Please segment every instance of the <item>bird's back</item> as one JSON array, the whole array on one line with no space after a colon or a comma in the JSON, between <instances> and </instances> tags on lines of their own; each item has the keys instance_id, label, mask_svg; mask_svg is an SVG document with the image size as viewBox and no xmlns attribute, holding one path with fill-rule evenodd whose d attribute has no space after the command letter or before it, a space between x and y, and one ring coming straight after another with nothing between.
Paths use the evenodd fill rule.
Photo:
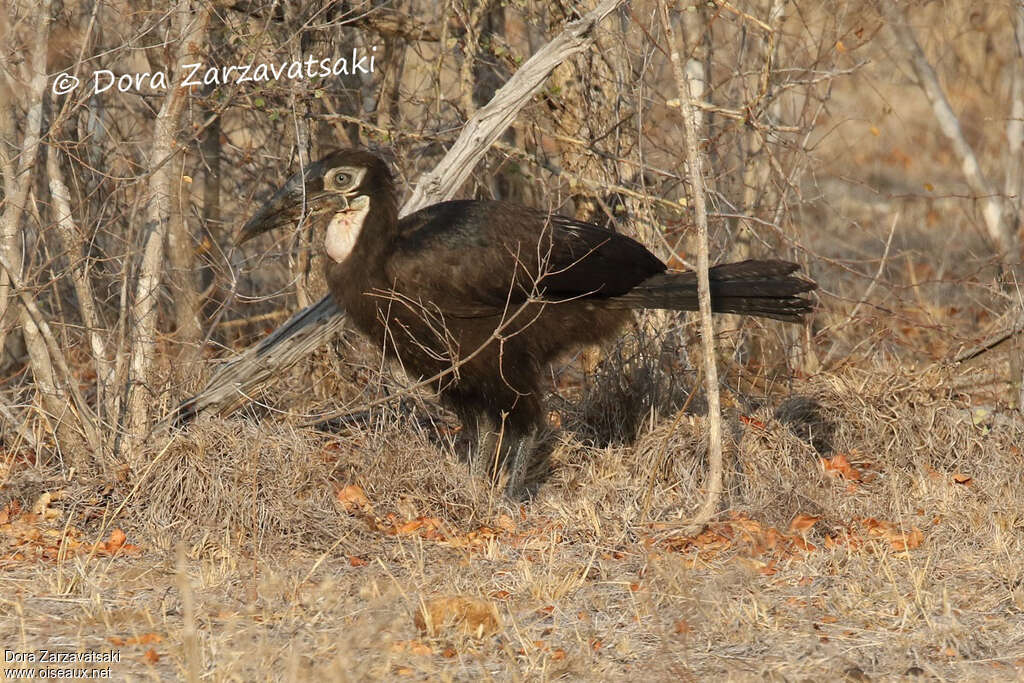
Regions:
<instances>
[{"instance_id":1,"label":"bird's back","mask_svg":"<svg viewBox=\"0 0 1024 683\"><path fill-rule=\"evenodd\" d=\"M398 238L388 262L388 275L401 287L415 290L456 315L459 309L498 313L510 303L519 303L533 296L555 301L595 297L604 298L624 293L649 277L665 270L665 265L636 240L592 224L502 201L458 200L432 205L401 220Z\"/></svg>"}]
</instances>

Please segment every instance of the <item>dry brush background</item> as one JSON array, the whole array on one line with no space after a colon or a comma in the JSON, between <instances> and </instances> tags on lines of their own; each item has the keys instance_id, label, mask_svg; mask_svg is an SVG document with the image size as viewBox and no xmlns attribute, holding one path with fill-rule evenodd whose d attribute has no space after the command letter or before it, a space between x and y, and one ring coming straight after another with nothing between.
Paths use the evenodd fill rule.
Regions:
<instances>
[{"instance_id":1,"label":"dry brush background","mask_svg":"<svg viewBox=\"0 0 1024 683\"><path fill-rule=\"evenodd\" d=\"M552 368L553 452L531 502L515 505L468 476L455 454L457 424L354 334L342 332L256 393L233 415L204 415L184 430L153 429L177 404L200 389L217 366L322 295L320 236L301 230L231 250L231 236L264 196L294 170L337 145L359 144L389 155L406 196L517 67L582 13L571 2L180 2L176 4L13 0L0 14L0 640L6 649L120 650L114 678L211 680L452 679L890 680L908 678L1004 680L1024 677L1024 445L1020 226L1024 127L1024 7L1020 3L739 0L668 4L703 142L713 259L775 257L796 260L819 284L820 308L804 328L723 316L717 335L725 431L725 487L721 514L698 535L680 531L703 499L708 431L694 318L647 312L616 345L583 351ZM561 65L474 169L459 196L506 198L607 224L637 236L674 267L692 267L695 253L679 101L656 2L622 3L595 31L591 47ZM377 46L374 72L329 78L53 95L56 74L167 72L173 85L185 63L230 65L339 57Z\"/></svg>"}]
</instances>

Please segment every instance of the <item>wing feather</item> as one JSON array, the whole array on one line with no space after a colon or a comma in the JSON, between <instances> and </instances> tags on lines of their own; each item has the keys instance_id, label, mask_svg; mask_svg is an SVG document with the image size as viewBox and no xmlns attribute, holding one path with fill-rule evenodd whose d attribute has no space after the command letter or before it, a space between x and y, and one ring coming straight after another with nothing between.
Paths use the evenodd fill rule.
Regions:
<instances>
[{"instance_id":1,"label":"wing feather","mask_svg":"<svg viewBox=\"0 0 1024 683\"><path fill-rule=\"evenodd\" d=\"M603 298L623 294L650 276L665 271L665 265L637 241L599 226L503 202L462 200L439 203L401 219L399 241L386 265L387 275L397 292L437 307L446 314L458 317L475 317L495 315L534 296L553 301L592 297Z\"/></svg>"}]
</instances>

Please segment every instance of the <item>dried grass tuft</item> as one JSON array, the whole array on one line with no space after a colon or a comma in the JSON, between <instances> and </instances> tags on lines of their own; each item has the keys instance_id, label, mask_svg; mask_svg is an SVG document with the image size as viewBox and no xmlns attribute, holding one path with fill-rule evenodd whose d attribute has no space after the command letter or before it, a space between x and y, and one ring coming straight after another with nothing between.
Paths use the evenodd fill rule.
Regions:
<instances>
[{"instance_id":1,"label":"dried grass tuft","mask_svg":"<svg viewBox=\"0 0 1024 683\"><path fill-rule=\"evenodd\" d=\"M275 546L288 542L328 546L339 533L338 515L333 501L332 462L323 452L324 438L316 433L268 423L260 424L237 420L204 419L189 427L149 446L147 457L152 466L137 475L146 478L131 502L126 516L156 532L195 542L198 538L209 538L221 542L231 539L232 545L242 539ZM138 481L127 481L128 486L135 487Z\"/></svg>"}]
</instances>

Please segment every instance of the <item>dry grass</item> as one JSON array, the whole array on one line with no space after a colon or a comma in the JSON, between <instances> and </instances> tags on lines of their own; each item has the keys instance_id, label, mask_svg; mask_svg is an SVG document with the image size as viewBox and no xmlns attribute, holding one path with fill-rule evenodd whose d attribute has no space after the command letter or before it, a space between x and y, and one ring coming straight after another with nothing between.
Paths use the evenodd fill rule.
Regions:
<instances>
[{"instance_id":1,"label":"dry grass","mask_svg":"<svg viewBox=\"0 0 1024 683\"><path fill-rule=\"evenodd\" d=\"M553 450L551 476L530 505L513 506L469 479L446 440L388 413L338 436L240 420L206 421L151 446L150 468L119 485L106 501L108 519L87 519L78 503L96 492L74 492L53 505L64 513L48 525L83 527L87 538L119 525L142 550L137 556L67 558L58 563L8 563L0 577L4 598L0 635L9 648L120 649L115 678L184 676L191 665L212 680L310 680L408 677L471 680L486 678L821 680L862 673L872 679L897 679L909 670L944 679L1003 680L1024 674L1024 481L1021 471L1024 423L997 412L979 413L966 396L949 392L965 375L936 369L918 373L853 371L816 377L794 388L819 402L823 419L834 423L833 444L862 474L861 482L828 476L815 450L772 416L772 405L732 419L725 514L704 538L674 538L671 521L693 510L700 496L704 418L688 414L660 420L632 445L589 448L563 430ZM474 607L435 612L428 636L415 625L424 601L453 598ZM372 508L337 502L336 490L351 484L361 487ZM916 529L924 535L920 546L899 551L891 539ZM17 477L43 490L56 485L32 467ZM821 518L804 535L786 530L798 514ZM893 524L890 536L868 533L865 518ZM191 629L197 634L197 655L186 655ZM187 578L183 584L175 557L180 549ZM499 615L492 625L479 610ZM30 505L30 485L19 493ZM126 501L117 520L108 516Z\"/></svg>"}]
</instances>

